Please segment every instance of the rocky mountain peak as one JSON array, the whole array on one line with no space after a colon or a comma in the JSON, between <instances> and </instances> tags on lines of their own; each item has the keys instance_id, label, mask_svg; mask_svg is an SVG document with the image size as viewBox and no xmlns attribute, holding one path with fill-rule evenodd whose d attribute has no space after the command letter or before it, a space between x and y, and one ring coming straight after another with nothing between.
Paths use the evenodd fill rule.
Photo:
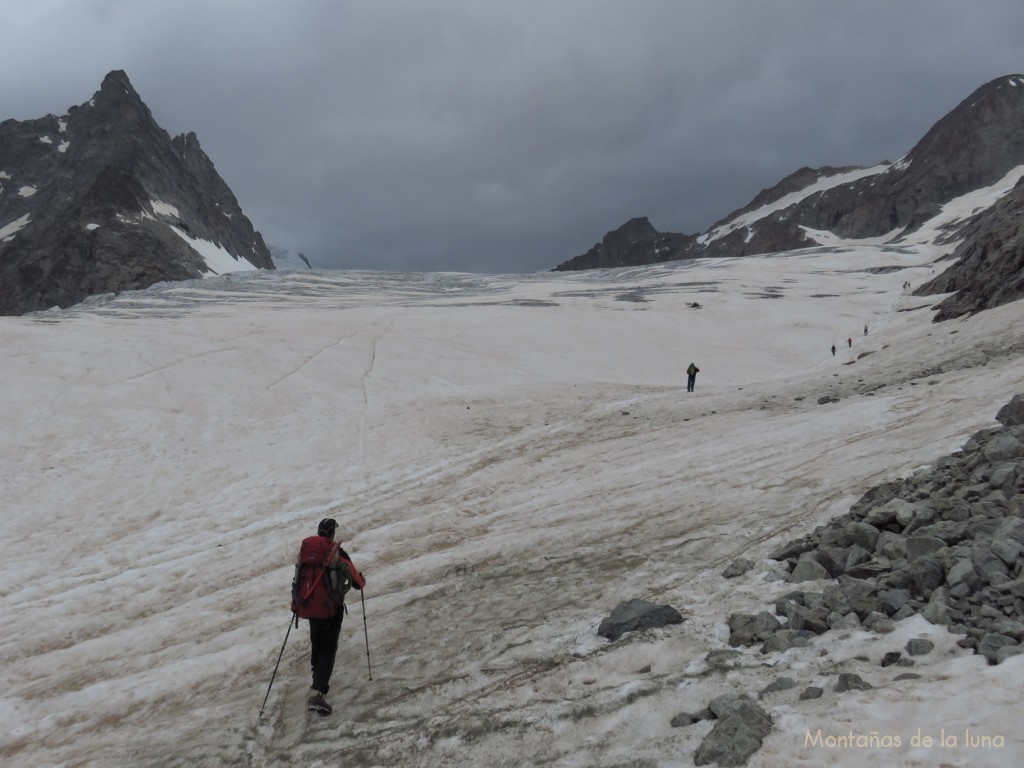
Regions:
<instances>
[{"instance_id":1,"label":"rocky mountain peak","mask_svg":"<svg viewBox=\"0 0 1024 768\"><path fill-rule=\"evenodd\" d=\"M647 217L637 217L628 221L617 229L606 234L602 241L594 245L587 253L556 268L562 271L595 267L615 267L630 264L643 264L680 258L693 239L692 236L675 233L659 233Z\"/></svg>"},{"instance_id":2,"label":"rocky mountain peak","mask_svg":"<svg viewBox=\"0 0 1024 768\"><path fill-rule=\"evenodd\" d=\"M117 123L117 127L123 135L130 134L142 126L148 129L159 129L149 110L123 71L118 70L110 73L103 80L100 89L94 93L89 101L81 105L68 108L69 118L65 131L73 126L78 130L98 125L113 127L112 123Z\"/></svg>"},{"instance_id":3,"label":"rocky mountain peak","mask_svg":"<svg viewBox=\"0 0 1024 768\"><path fill-rule=\"evenodd\" d=\"M126 98L141 104L142 100L132 85L126 73L122 70L115 70L110 72L105 76L94 99L112 100Z\"/></svg>"},{"instance_id":4,"label":"rocky mountain peak","mask_svg":"<svg viewBox=\"0 0 1024 768\"><path fill-rule=\"evenodd\" d=\"M192 132L173 139L159 126L123 71L110 72L89 102L70 108L66 116L0 123L0 314L15 314L75 303L92 294L143 288L160 281L189 279L236 269L275 268L268 249Z\"/></svg>"},{"instance_id":5,"label":"rocky mountain peak","mask_svg":"<svg viewBox=\"0 0 1024 768\"><path fill-rule=\"evenodd\" d=\"M980 87L936 123L897 165L910 182L919 183L935 176L948 185L948 195L954 196L995 182L1024 158L1024 135L1020 130L1024 117L1024 75L1013 75L998 78Z\"/></svg>"}]
</instances>

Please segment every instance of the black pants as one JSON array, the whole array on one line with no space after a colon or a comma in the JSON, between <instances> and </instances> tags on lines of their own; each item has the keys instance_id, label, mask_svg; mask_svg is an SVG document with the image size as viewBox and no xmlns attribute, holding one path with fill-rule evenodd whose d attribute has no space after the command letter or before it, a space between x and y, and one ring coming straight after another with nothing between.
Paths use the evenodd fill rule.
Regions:
<instances>
[{"instance_id":1,"label":"black pants","mask_svg":"<svg viewBox=\"0 0 1024 768\"><path fill-rule=\"evenodd\" d=\"M333 671L344 612L342 608L332 619L309 619L311 650L312 688L323 694L328 693L330 680Z\"/></svg>"},{"instance_id":2,"label":"black pants","mask_svg":"<svg viewBox=\"0 0 1024 768\"><path fill-rule=\"evenodd\" d=\"M694 391L696 375L692 374L688 376L687 385L687 391L689 392Z\"/></svg>"}]
</instances>

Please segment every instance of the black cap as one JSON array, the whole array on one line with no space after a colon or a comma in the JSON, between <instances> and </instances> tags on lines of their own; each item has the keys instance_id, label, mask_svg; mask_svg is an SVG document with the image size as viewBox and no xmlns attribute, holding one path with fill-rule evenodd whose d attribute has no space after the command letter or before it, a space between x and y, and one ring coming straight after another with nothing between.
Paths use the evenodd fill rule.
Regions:
<instances>
[{"instance_id":1,"label":"black cap","mask_svg":"<svg viewBox=\"0 0 1024 768\"><path fill-rule=\"evenodd\" d=\"M321 520L318 526L318 535L330 537L336 530L338 526L336 521L331 518L326 518Z\"/></svg>"}]
</instances>

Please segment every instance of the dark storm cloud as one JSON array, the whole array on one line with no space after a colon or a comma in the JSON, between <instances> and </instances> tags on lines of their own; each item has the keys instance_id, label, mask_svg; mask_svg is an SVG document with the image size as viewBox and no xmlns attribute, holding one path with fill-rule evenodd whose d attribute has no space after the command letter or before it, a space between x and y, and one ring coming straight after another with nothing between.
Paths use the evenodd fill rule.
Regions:
<instances>
[{"instance_id":1,"label":"dark storm cloud","mask_svg":"<svg viewBox=\"0 0 1024 768\"><path fill-rule=\"evenodd\" d=\"M1018 31L1024 27L1024 4L1013 1L867 0L842 4L794 0L647 0L641 3L577 0L502 3L402 0L387 2L210 0L40 0L0 10L5 39L2 117L33 118L87 101L109 69L124 69L160 123L172 134L193 130L267 242L305 252L316 265L366 268L522 272L548 268L586 250L607 231L643 214L662 230L699 232L758 193L801 166L868 164L901 156L940 118L974 89L996 76L1022 71Z\"/></svg>"}]
</instances>

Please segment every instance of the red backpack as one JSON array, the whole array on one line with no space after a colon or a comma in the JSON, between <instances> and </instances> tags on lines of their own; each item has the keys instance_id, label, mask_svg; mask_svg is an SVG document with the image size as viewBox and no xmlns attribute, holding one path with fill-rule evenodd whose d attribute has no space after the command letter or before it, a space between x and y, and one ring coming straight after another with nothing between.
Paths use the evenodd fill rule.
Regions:
<instances>
[{"instance_id":1,"label":"red backpack","mask_svg":"<svg viewBox=\"0 0 1024 768\"><path fill-rule=\"evenodd\" d=\"M340 545L324 536L313 536L302 541L292 584L291 611L300 618L326 619L335 616L344 604L344 597L352 585L353 576L350 564L346 559L339 556Z\"/></svg>"}]
</instances>

